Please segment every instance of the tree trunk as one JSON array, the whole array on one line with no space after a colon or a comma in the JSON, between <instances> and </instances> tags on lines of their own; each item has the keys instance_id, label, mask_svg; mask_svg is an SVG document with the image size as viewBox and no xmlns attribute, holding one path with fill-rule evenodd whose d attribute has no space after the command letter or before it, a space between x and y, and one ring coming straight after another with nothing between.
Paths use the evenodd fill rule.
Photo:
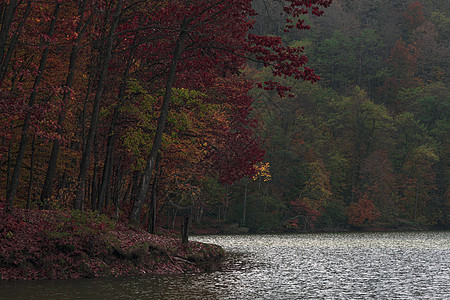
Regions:
<instances>
[{"instance_id":1,"label":"tree trunk","mask_svg":"<svg viewBox=\"0 0 450 300\"><path fill-rule=\"evenodd\" d=\"M226 188L226 194L224 207L223 216L223 220L226 221L227 214L229 205L230 198L229 196L230 190L229 192L230 188L230 187L227 183Z\"/></svg>"},{"instance_id":2,"label":"tree trunk","mask_svg":"<svg viewBox=\"0 0 450 300\"><path fill-rule=\"evenodd\" d=\"M141 174L141 172L137 171L135 171L133 175L132 182L131 196L130 197L131 202L132 204L135 200L137 196L139 190L139 186Z\"/></svg>"},{"instance_id":3,"label":"tree trunk","mask_svg":"<svg viewBox=\"0 0 450 300\"><path fill-rule=\"evenodd\" d=\"M11 177L11 170L12 160L11 156L12 152L12 140L9 141L9 142L7 158L7 166L6 183L6 190L8 190L10 185Z\"/></svg>"},{"instance_id":4,"label":"tree trunk","mask_svg":"<svg viewBox=\"0 0 450 300\"><path fill-rule=\"evenodd\" d=\"M178 211L175 207L173 210L172 226L171 229L174 230L175 230L175 224Z\"/></svg>"},{"instance_id":5,"label":"tree trunk","mask_svg":"<svg viewBox=\"0 0 450 300\"><path fill-rule=\"evenodd\" d=\"M111 124L110 131L108 135L106 156L104 165L103 170L102 178L100 186L100 190L98 196L97 208L101 213L104 208L105 204L105 200L107 189L110 184L111 173L112 169L113 161L113 156L114 138L115 140L114 131L114 124Z\"/></svg>"},{"instance_id":6,"label":"tree trunk","mask_svg":"<svg viewBox=\"0 0 450 300\"><path fill-rule=\"evenodd\" d=\"M4 165L3 158L5 156L1 155L0 158L0 189L2 184L2 180L4 177L2 176L3 170L2 172L3 168L3 163ZM3 148L5 140L4 136L3 138L2 136L1 148ZM1 9L0 12L1 13ZM0 15L1 17L1 14Z\"/></svg>"},{"instance_id":7,"label":"tree trunk","mask_svg":"<svg viewBox=\"0 0 450 300\"><path fill-rule=\"evenodd\" d=\"M37 137L33 136L31 155L30 170L30 175L28 188L27 197L27 201L26 208L28 209L30 208L31 196L32 189L34 176L34 158L35 148L36 138Z\"/></svg>"},{"instance_id":8,"label":"tree trunk","mask_svg":"<svg viewBox=\"0 0 450 300\"><path fill-rule=\"evenodd\" d=\"M69 62L68 73L66 78L65 89L62 101L62 107L58 119L58 127L57 132L58 136L63 136L63 123L65 119L66 111L67 107L66 106L71 94L71 89L73 85L76 66L76 61L79 53L81 40L85 27L83 29L83 20L81 19L76 28L77 37L71 51ZM44 183L40 197L40 201L44 206L48 206L48 200L51 196L52 192L54 178L56 174L58 157L59 156L60 142L58 139L53 140L51 153L49 162ZM87 1L83 1L80 3L78 16L82 19Z\"/></svg>"},{"instance_id":9,"label":"tree trunk","mask_svg":"<svg viewBox=\"0 0 450 300\"><path fill-rule=\"evenodd\" d=\"M3 3L3 5L2 9L3 13L1 22L0 37L0 61L1 65L0 66L3 68L5 48L6 48L8 38L9 34L10 28L14 19L15 14L17 6L18 6L18 0L10 0L8 4Z\"/></svg>"},{"instance_id":10,"label":"tree trunk","mask_svg":"<svg viewBox=\"0 0 450 300\"><path fill-rule=\"evenodd\" d=\"M110 184L110 180L113 167L114 148L115 138L115 128L117 120L119 116L119 111L125 102L125 93L127 86L127 82L130 70L133 62L134 54L137 38L135 38L133 44L133 49L131 50L129 58L128 58L126 67L121 77L121 82L118 95L118 104L115 106L109 130L107 144L107 151L104 166L102 177L98 202L98 209L101 213L105 205L105 199L107 192L107 188Z\"/></svg>"},{"instance_id":11,"label":"tree trunk","mask_svg":"<svg viewBox=\"0 0 450 300\"><path fill-rule=\"evenodd\" d=\"M163 134L167 119L168 116L169 106L173 86L176 75L176 71L179 60L180 61L183 50L183 44L187 34L185 21L183 22L175 47L171 65L168 73L161 111L157 126L156 132L150 154L148 158L146 166L144 170L138 194L133 206L130 216L130 224L138 225L140 222L140 216L143 204L144 204L147 194L152 173L159 150L161 146Z\"/></svg>"},{"instance_id":12,"label":"tree trunk","mask_svg":"<svg viewBox=\"0 0 450 300\"><path fill-rule=\"evenodd\" d=\"M148 232L152 234L155 234L156 230L156 222L157 194L158 188L159 174L155 175L152 187L151 200L148 222ZM159 168L160 163L161 159L161 155L158 155L156 163L155 170L158 170Z\"/></svg>"},{"instance_id":13,"label":"tree trunk","mask_svg":"<svg viewBox=\"0 0 450 300\"><path fill-rule=\"evenodd\" d=\"M189 222L189 216L190 215L186 214L182 223L182 244L186 245L187 243L188 245L188 240Z\"/></svg>"},{"instance_id":14,"label":"tree trunk","mask_svg":"<svg viewBox=\"0 0 450 300\"><path fill-rule=\"evenodd\" d=\"M78 180L78 185L73 206L76 209L81 210L84 202L84 193L86 182L87 171L89 166L90 156L93 148L94 138L98 125L98 119L100 108L100 104L103 94L108 73L109 64L112 58L112 50L115 38L115 33L122 11L123 0L119 0L114 15L112 24L108 34L104 51L101 53L105 56L101 61L100 69L101 69L97 83L96 93L94 99L91 120L86 140L86 144L83 150L82 157L80 163L80 170Z\"/></svg>"},{"instance_id":15,"label":"tree trunk","mask_svg":"<svg viewBox=\"0 0 450 300\"><path fill-rule=\"evenodd\" d=\"M57 199L66 199L67 191L67 180L68 176L66 172L65 171L61 177L60 175L58 179L57 192L56 190Z\"/></svg>"},{"instance_id":16,"label":"tree trunk","mask_svg":"<svg viewBox=\"0 0 450 300\"><path fill-rule=\"evenodd\" d=\"M119 204L120 200L119 200L123 190L123 184L124 180L123 171L123 167L122 169L119 163L118 165L115 172L113 172L113 174L115 173L115 176L112 175L112 178L116 178L113 190L114 188L112 199L112 203L115 207L116 206Z\"/></svg>"},{"instance_id":17,"label":"tree trunk","mask_svg":"<svg viewBox=\"0 0 450 300\"><path fill-rule=\"evenodd\" d=\"M31 3L28 3L24 13L14 35L9 43L8 49L4 57L4 52L6 44L4 42L3 37L0 37L0 87L3 81L6 76L7 71L14 51L16 47L24 26L29 15L31 11ZM5 31L9 30L9 26L5 26ZM3 26L4 22L2 22L2 31L4 30ZM9 17L4 16L5 19ZM6 37L7 39L7 32ZM18 1L13 1L16 2Z\"/></svg>"},{"instance_id":18,"label":"tree trunk","mask_svg":"<svg viewBox=\"0 0 450 300\"><path fill-rule=\"evenodd\" d=\"M90 195L91 203L91 209L93 209L97 208L98 204L97 200L98 198L98 168L99 170L98 161L98 154L97 137L97 133L94 140L94 168L94 169L92 181L91 186L91 193L87 194Z\"/></svg>"},{"instance_id":19,"label":"tree trunk","mask_svg":"<svg viewBox=\"0 0 450 300\"><path fill-rule=\"evenodd\" d=\"M20 173L29 136L28 130L29 130L31 118L31 112L26 112L24 123L22 129L22 134L19 148L14 169L11 180L10 186L7 192L7 206L9 210L13 207L14 201L19 184L19 179ZM34 82L33 89L28 102L28 107L31 108L33 107L37 96L37 91L43 76L43 74L46 64L49 52L49 46L44 48L42 55L37 75ZM58 3L55 8L50 25L48 32L48 36L52 37L55 31L57 18L60 11L60 5L62 4Z\"/></svg>"},{"instance_id":20,"label":"tree trunk","mask_svg":"<svg viewBox=\"0 0 450 300\"><path fill-rule=\"evenodd\" d=\"M419 191L419 184L417 184L417 186L415 196L414 212L413 219L413 223L416 224L417 213L418 207L418 199L419 195L418 197Z\"/></svg>"},{"instance_id":21,"label":"tree trunk","mask_svg":"<svg viewBox=\"0 0 450 300\"><path fill-rule=\"evenodd\" d=\"M245 181L244 197L243 206L243 217L242 226L245 227L246 225L246 215L247 197L248 183L248 179L246 176Z\"/></svg>"}]
</instances>

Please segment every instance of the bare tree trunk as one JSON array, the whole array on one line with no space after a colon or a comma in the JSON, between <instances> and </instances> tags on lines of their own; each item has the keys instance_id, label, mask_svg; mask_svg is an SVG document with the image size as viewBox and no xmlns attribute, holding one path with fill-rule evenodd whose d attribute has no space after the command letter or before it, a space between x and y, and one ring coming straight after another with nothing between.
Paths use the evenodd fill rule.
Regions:
<instances>
[{"instance_id":1,"label":"bare tree trunk","mask_svg":"<svg viewBox=\"0 0 450 300\"><path fill-rule=\"evenodd\" d=\"M183 44L187 34L185 21L183 22L175 47L171 65L169 71L166 83L161 112L158 122L155 136L153 142L152 148L145 167L142 178L138 194L134 202L131 214L130 215L130 224L138 225L140 222L140 214L147 195L150 181L157 156L160 148L161 148L162 138L168 115L170 101L175 78L177 66L183 52Z\"/></svg>"}]
</instances>

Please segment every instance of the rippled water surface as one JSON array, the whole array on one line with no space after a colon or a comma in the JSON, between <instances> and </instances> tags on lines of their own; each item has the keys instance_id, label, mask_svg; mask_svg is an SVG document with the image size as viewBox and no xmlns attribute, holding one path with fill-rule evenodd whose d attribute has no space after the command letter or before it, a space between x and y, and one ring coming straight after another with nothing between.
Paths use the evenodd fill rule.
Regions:
<instances>
[{"instance_id":1,"label":"rippled water surface","mask_svg":"<svg viewBox=\"0 0 450 300\"><path fill-rule=\"evenodd\" d=\"M0 282L0 299L450 299L450 232L412 232L410 233L339 233L292 235L205 236L192 238L199 241L221 245L228 253L224 271L219 272L170 276L156 276L120 279L98 279L26 282Z\"/></svg>"}]
</instances>

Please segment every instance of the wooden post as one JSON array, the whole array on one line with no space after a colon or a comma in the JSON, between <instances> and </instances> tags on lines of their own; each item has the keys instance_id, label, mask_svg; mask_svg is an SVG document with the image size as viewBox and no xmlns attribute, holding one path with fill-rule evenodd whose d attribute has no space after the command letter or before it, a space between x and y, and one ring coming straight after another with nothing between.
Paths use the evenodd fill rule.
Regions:
<instances>
[{"instance_id":1,"label":"wooden post","mask_svg":"<svg viewBox=\"0 0 450 300\"><path fill-rule=\"evenodd\" d=\"M182 244L188 244L188 238L189 220L189 216L187 213L184 217L184 219L181 227L182 235Z\"/></svg>"}]
</instances>

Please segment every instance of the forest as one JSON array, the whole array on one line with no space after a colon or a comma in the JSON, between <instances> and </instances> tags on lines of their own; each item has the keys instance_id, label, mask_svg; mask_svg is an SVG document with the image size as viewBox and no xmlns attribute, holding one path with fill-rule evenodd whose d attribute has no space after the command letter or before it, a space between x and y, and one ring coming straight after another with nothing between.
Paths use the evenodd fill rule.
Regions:
<instances>
[{"instance_id":1,"label":"forest","mask_svg":"<svg viewBox=\"0 0 450 300\"><path fill-rule=\"evenodd\" d=\"M448 228L450 204L449 143L450 126L449 53L450 3L434 0L311 0L307 1L245 0L144 1L136 0L1 0L0 9L0 197L4 209L24 208L36 210L91 210L134 225L140 225L153 234L157 227L178 228L181 218L189 215L192 228L200 232L290 232L368 228Z\"/></svg>"}]
</instances>

